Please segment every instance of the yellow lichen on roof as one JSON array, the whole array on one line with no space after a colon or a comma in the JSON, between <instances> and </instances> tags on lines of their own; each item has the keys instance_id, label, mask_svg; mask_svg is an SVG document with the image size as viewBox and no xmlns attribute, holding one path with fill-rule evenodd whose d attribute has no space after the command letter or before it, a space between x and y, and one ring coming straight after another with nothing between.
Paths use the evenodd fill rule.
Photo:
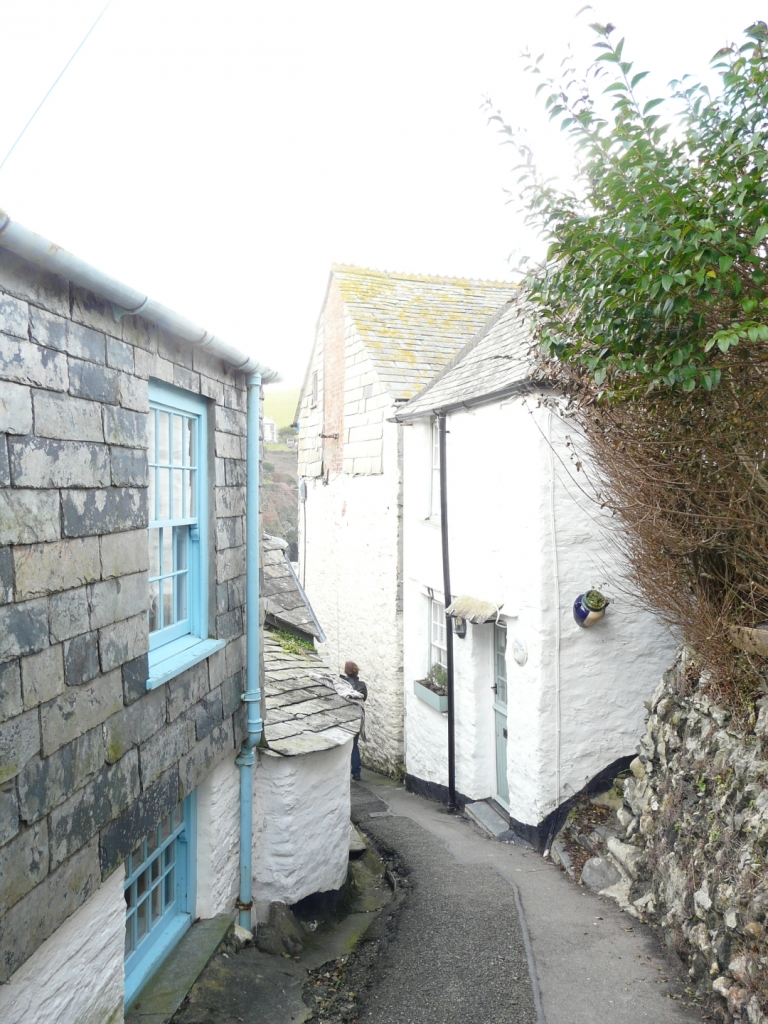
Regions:
<instances>
[{"instance_id":1,"label":"yellow lichen on roof","mask_svg":"<svg viewBox=\"0 0 768 1024\"><path fill-rule=\"evenodd\" d=\"M395 398L410 398L423 388L458 352L518 289L511 283L384 272L335 264L332 269L347 310L378 371L380 379Z\"/></svg>"}]
</instances>

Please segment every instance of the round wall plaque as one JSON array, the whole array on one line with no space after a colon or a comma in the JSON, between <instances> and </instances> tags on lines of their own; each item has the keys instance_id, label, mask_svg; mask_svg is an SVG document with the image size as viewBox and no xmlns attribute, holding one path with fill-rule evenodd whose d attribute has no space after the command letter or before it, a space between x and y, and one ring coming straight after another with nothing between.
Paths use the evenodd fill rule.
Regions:
<instances>
[{"instance_id":1,"label":"round wall plaque","mask_svg":"<svg viewBox=\"0 0 768 1024\"><path fill-rule=\"evenodd\" d=\"M513 642L513 656L515 661L519 666L523 666L527 661L528 655L527 648L523 640L518 637L516 637Z\"/></svg>"}]
</instances>

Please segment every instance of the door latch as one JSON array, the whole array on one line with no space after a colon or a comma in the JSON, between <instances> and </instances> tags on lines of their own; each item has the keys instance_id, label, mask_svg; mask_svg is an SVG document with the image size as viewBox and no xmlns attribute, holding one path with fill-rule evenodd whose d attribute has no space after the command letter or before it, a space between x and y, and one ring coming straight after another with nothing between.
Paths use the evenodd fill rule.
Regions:
<instances>
[{"instance_id":1,"label":"door latch","mask_svg":"<svg viewBox=\"0 0 768 1024\"><path fill-rule=\"evenodd\" d=\"M503 738L507 739L508 737L508 733L507 728L504 728L503 731Z\"/></svg>"}]
</instances>

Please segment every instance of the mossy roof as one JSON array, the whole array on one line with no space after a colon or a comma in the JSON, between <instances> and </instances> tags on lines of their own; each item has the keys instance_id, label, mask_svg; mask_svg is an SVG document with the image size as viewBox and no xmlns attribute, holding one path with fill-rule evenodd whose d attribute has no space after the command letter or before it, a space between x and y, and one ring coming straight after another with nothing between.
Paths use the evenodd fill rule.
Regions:
<instances>
[{"instance_id":1,"label":"mossy roof","mask_svg":"<svg viewBox=\"0 0 768 1024\"><path fill-rule=\"evenodd\" d=\"M348 313L378 372L381 381L394 398L407 399L415 395L446 366L499 308L517 293L517 287L512 283L385 272L335 264L332 268Z\"/></svg>"}]
</instances>

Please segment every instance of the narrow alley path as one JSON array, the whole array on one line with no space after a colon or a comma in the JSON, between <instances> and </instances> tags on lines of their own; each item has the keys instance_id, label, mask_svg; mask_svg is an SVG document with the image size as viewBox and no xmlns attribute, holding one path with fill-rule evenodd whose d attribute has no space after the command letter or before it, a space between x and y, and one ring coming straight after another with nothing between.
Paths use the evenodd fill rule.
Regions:
<instances>
[{"instance_id":1,"label":"narrow alley path","mask_svg":"<svg viewBox=\"0 0 768 1024\"><path fill-rule=\"evenodd\" d=\"M570 882L556 867L521 847L491 841L465 819L447 815L442 807L411 795L390 780L365 772L363 784L353 784L353 820L383 848L395 851L410 886L392 940L381 945L372 984L359 995L359 1024L618 1024L691 1024L703 1020L700 1012L682 1005L680 981L670 974L670 964L652 933L610 902Z\"/></svg>"}]
</instances>

